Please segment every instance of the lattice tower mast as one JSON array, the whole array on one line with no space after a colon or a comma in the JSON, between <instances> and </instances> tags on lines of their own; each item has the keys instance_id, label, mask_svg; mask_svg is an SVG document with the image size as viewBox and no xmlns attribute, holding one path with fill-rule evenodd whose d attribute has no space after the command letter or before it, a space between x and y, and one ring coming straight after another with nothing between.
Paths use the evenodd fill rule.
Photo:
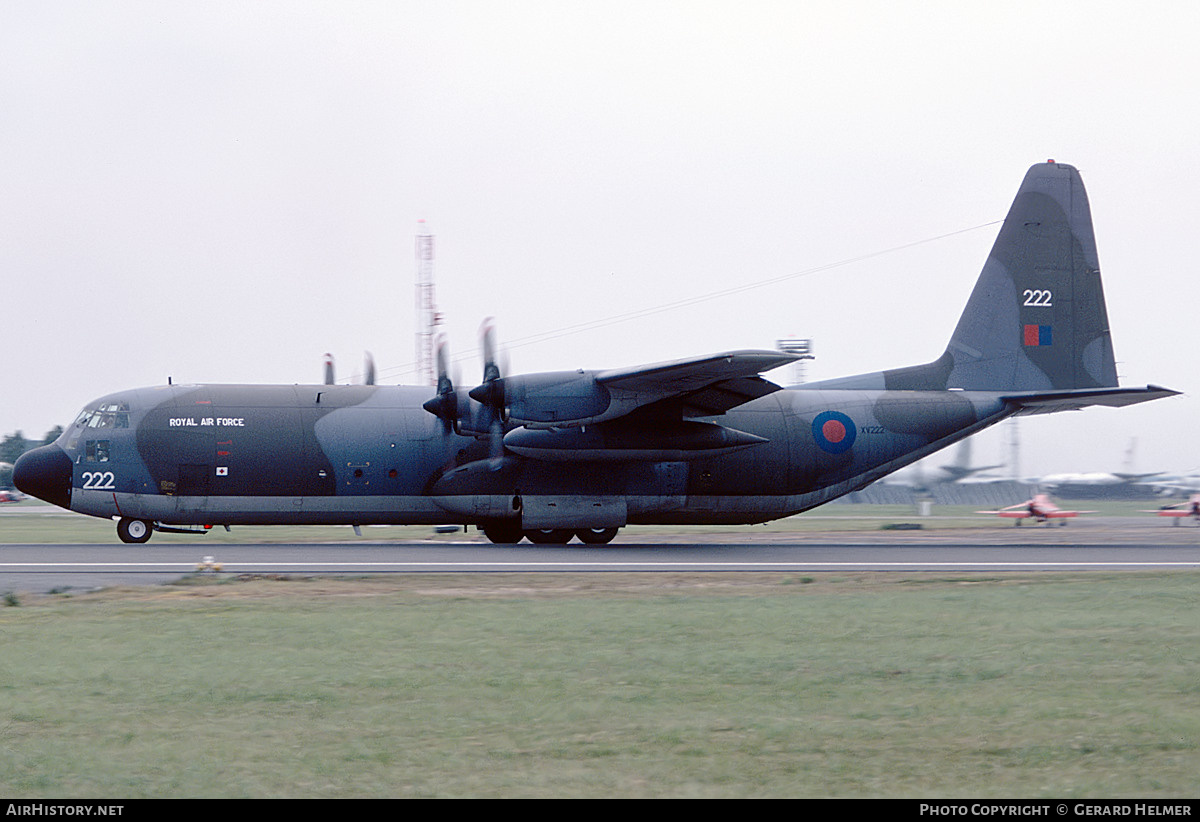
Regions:
<instances>
[{"instance_id":1,"label":"lattice tower mast","mask_svg":"<svg viewBox=\"0 0 1200 822\"><path fill-rule=\"evenodd\" d=\"M416 348L418 372L417 376L418 384L436 385L435 346L436 328L441 319L436 309L434 286L434 238L423 220L419 220L415 251L417 266L416 297Z\"/></svg>"}]
</instances>

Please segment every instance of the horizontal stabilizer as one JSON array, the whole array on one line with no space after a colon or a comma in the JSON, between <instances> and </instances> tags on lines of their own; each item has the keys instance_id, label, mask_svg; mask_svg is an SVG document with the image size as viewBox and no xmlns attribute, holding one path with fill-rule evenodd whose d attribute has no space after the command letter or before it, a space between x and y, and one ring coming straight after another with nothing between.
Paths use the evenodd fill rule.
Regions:
<instances>
[{"instance_id":1,"label":"horizontal stabilizer","mask_svg":"<svg viewBox=\"0 0 1200 822\"><path fill-rule=\"evenodd\" d=\"M1082 389L1014 394L1002 397L1006 402L1018 406L1017 415L1028 415L1080 409L1091 406L1122 407L1161 398L1177 395L1181 392L1154 385L1139 388L1112 388Z\"/></svg>"}]
</instances>

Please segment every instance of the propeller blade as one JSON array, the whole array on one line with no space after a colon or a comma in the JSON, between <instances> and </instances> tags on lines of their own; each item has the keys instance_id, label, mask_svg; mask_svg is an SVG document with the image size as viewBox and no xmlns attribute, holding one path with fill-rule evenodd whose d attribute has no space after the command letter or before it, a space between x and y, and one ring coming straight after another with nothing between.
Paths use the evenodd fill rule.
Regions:
<instances>
[{"instance_id":1,"label":"propeller blade","mask_svg":"<svg viewBox=\"0 0 1200 822\"><path fill-rule=\"evenodd\" d=\"M369 351L365 353L365 370L364 385L375 385L376 377L376 372L375 363L372 355Z\"/></svg>"},{"instance_id":2,"label":"propeller blade","mask_svg":"<svg viewBox=\"0 0 1200 822\"><path fill-rule=\"evenodd\" d=\"M504 445L503 441L504 435L503 425L499 419L494 419L491 426L489 437L489 451L491 463L491 470L497 470L501 466L504 453Z\"/></svg>"},{"instance_id":3,"label":"propeller blade","mask_svg":"<svg viewBox=\"0 0 1200 822\"><path fill-rule=\"evenodd\" d=\"M480 328L481 350L484 366L483 379L485 383L498 379L502 376L496 360L495 331L495 325L494 318L488 317L484 321Z\"/></svg>"},{"instance_id":4,"label":"propeller blade","mask_svg":"<svg viewBox=\"0 0 1200 822\"><path fill-rule=\"evenodd\" d=\"M448 353L445 337L440 334L437 343L436 354L437 372L437 395L423 404L423 408L443 420L443 433L448 434L455 429L460 413L458 395L454 387L454 383L449 376L447 368Z\"/></svg>"},{"instance_id":5,"label":"propeller blade","mask_svg":"<svg viewBox=\"0 0 1200 822\"><path fill-rule=\"evenodd\" d=\"M448 350L445 335L439 335L436 344L437 389L439 395L453 392L455 383L451 379L448 372Z\"/></svg>"},{"instance_id":6,"label":"propeller blade","mask_svg":"<svg viewBox=\"0 0 1200 822\"><path fill-rule=\"evenodd\" d=\"M334 367L333 355L327 352L324 356L324 384L329 385L335 384Z\"/></svg>"},{"instance_id":7,"label":"propeller blade","mask_svg":"<svg viewBox=\"0 0 1200 822\"><path fill-rule=\"evenodd\" d=\"M469 392L470 397L491 410L494 416L502 422L505 408L504 386L501 371L496 359L495 332L494 319L489 317L481 324L480 335L481 354L484 366L482 383Z\"/></svg>"},{"instance_id":8,"label":"propeller blade","mask_svg":"<svg viewBox=\"0 0 1200 822\"><path fill-rule=\"evenodd\" d=\"M490 451L493 469L499 468L504 451L503 441L505 413L505 400L504 383L501 370L496 360L495 327L494 318L489 317L482 323L480 331L481 354L484 366L482 383L469 392L469 396L483 406L490 445Z\"/></svg>"}]
</instances>

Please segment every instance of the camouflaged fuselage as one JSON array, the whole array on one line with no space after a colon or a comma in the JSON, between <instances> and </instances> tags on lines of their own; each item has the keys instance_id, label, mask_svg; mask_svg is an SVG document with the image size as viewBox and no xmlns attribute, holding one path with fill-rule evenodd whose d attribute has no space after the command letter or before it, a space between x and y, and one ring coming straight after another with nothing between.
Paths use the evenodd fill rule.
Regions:
<instances>
[{"instance_id":1,"label":"camouflaged fuselage","mask_svg":"<svg viewBox=\"0 0 1200 822\"><path fill-rule=\"evenodd\" d=\"M95 516L140 518L171 524L394 523L480 523L522 511L564 510L565 520L539 514L539 527L575 527L580 506L603 511L589 520L614 525L637 523L743 523L764 521L802 511L846 493L1008 415L1004 402L993 392L782 390L709 420L764 440L719 456L668 460L550 461L507 455L498 461L488 458L486 438L454 434L421 407L430 390L410 387L205 385L146 388L113 394L95 402L56 442L72 463L70 509Z\"/></svg>"}]
</instances>

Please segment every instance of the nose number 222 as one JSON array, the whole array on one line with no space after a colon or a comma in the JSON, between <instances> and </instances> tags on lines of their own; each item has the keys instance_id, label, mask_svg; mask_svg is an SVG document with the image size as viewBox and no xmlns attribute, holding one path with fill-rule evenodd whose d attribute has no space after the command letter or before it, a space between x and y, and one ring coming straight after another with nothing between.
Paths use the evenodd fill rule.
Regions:
<instances>
[{"instance_id":1,"label":"nose number 222","mask_svg":"<svg viewBox=\"0 0 1200 822\"><path fill-rule=\"evenodd\" d=\"M89 472L82 473L81 478L83 480L82 489L91 490L115 490L115 477L113 472L109 471L99 472Z\"/></svg>"}]
</instances>

